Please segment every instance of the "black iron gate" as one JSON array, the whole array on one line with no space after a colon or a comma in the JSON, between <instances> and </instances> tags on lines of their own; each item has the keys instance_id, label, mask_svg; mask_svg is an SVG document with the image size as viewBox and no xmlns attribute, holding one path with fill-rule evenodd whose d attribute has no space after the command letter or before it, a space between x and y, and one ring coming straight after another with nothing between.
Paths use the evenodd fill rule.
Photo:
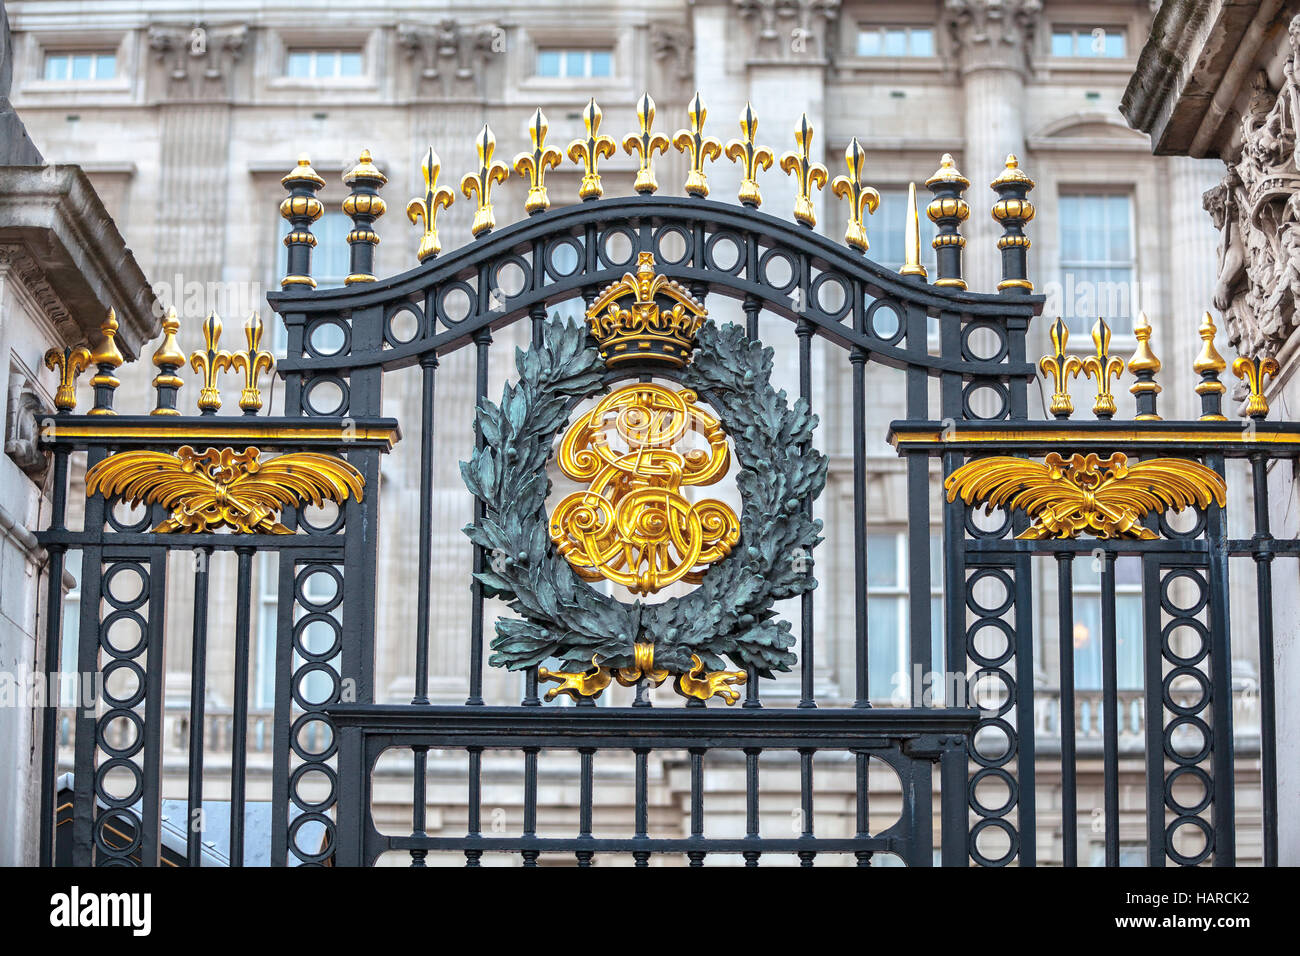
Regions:
<instances>
[{"instance_id":1,"label":"black iron gate","mask_svg":"<svg viewBox=\"0 0 1300 956\"><path fill-rule=\"evenodd\" d=\"M993 185L1003 267L997 295L969 293L961 272L967 183L948 156L928 182L938 274L922 268L914 197L908 212L907 263L899 275L867 259L863 217L877 207L855 139L832 190L850 206L844 246L816 233L813 195L830 177L809 155L812 132L805 121L780 165L796 182L795 225L763 212L756 174L772 161L747 122L726 154L742 166L741 206L708 199L701 107L679 146L692 161L685 198L656 195L648 98L626 149L640 158L635 197L604 199L598 163L614 149L591 102L587 136L568 151L584 172L578 204L551 211L543 175L560 160L537 113L533 149L515 161L529 185L527 218L496 230L490 191L508 175L484 126L477 169L461 185L477 206L471 244L440 255L436 213L452 201L432 149L425 160L426 192L407 208L425 227L418 268L385 280L372 275L383 176L366 153L347 175L352 273L345 288L316 290L309 265L322 181L305 159L284 179L289 274L270 302L288 330L284 415L263 416L257 378L272 362L253 320L244 350L224 352L215 315L190 363L202 378L198 416L180 413L175 316L165 320L152 413L114 409L118 356L109 323L99 352L51 354L67 385L45 441L55 460L55 517L41 539L51 554L47 670L58 671L63 556L81 552L77 670L103 678L102 700L77 715L70 816L59 813L55 777L60 732L52 709L46 722L42 859L53 860L57 819L69 818L72 863L158 863L161 858L163 626L171 552L195 554L185 857L198 866L204 842L204 692L213 554L234 552L234 673L229 862L243 864L253 556L272 552L278 561L270 861L366 865L395 850L422 866L430 853L449 850L475 866L489 853L533 864L558 854L583 866L611 853L643 865L664 854L701 866L707 856L850 855L862 866L886 851L913 865L1035 864L1034 565L1056 578L1061 657L1060 752L1064 817L1076 819L1072 563L1094 559L1101 573L1106 863L1120 862L1115 561L1136 554L1142 566L1149 863L1235 862L1228 557L1254 557L1258 574L1264 861L1276 863L1276 787L1272 733L1271 560L1300 550L1268 534L1267 463L1300 452L1300 431L1266 422L1261 380L1272 360L1237 360L1250 389L1249 429L1227 423L1212 322L1202 329L1200 421L1161 421L1148 329L1129 364L1138 418L1118 425L1110 383L1126 363L1109 355L1109 331L1099 322L1092 356L1071 353L1059 320L1042 370L1054 386L1050 420L1030 420L1037 373L1026 338L1042 303L1027 278L1031 183L1012 158ZM412 703L374 704L375 607L394 596L378 577L380 458L402 436L381 411L385 374L419 366L422 415L402 429L421 449L418 582L431 578L434 427L475 421L475 443L464 450L473 531L468 698L458 706L429 704L430 591L418 587ZM901 369L906 413L889 435L906 464L910 671L945 674L947 706L872 707L868 696L867 439L866 375L872 365ZM818 708L814 680L813 502L825 471L812 437L814 338L851 379L855 697L853 707ZM511 505L531 493L571 412L590 395L629 396L619 411L636 447L603 460L613 479L585 496L576 525ZM646 432L681 411L721 458L738 461L745 514L679 495L684 472L704 465ZM654 751L683 751L689 770L688 833L654 837L647 823L648 759ZM482 757L491 750L523 752L523 832L499 837L482 821ZM554 749L577 751L578 833L553 837L537 831L539 757ZM815 754L844 753L856 769L856 829L848 836L814 832ZM429 836L426 817L429 753L464 754L468 784L464 835ZM633 755L633 835L605 838L593 828L596 761L616 749ZM744 836L705 832L705 758L727 752L745 765ZM800 827L787 837L760 825L760 757L780 750L798 755ZM372 819L373 767L392 749L411 754L410 833L382 835ZM499 407L488 400L488 360L495 332L527 320L532 340ZM933 660L930 547L932 458L943 465L942 658ZM440 361L460 349L474 350L478 409L435 409ZM1254 534L1228 537L1225 459L1245 458L1253 473ZM763 316L787 318L791 335L767 345L797 355L799 399L770 390L771 353L755 345ZM898 773L903 813L891 828L870 832L868 766L874 758ZM484 706L483 679L490 642L500 662L526 674L517 706ZM672 578L697 585L667 611L645 610L588 583L606 579L644 596ZM762 698L763 679L793 663L801 677L797 707L773 707ZM70 457L86 453L85 526L66 528ZM1082 371L1097 381L1095 420L1072 422L1068 382ZM221 371L245 373L240 415L219 414ZM738 300L745 324L732 330L705 318L708 302ZM593 706L612 679L637 688L632 707ZM93 363L94 409L75 415L75 377ZM488 639L484 602L505 599L517 615ZM672 678L686 707L652 706L645 689ZM585 324L548 321L548 308L581 297ZM543 703L541 685L554 682L576 707ZM629 531L611 517L633 499L643 502ZM1063 862L1077 863L1075 826L1064 827ZM782 624L773 602L797 601L796 621ZM323 647L303 637L314 622L334 636ZM1174 796L1185 777L1203 788L1195 800ZM575 453L599 454L607 439L588 436ZM1202 847L1187 853L1184 828L1203 835ZM932 834L933 796L939 794L941 834ZM506 268L523 279L507 292L499 278ZM988 803L989 780L1006 796Z\"/></svg>"}]
</instances>

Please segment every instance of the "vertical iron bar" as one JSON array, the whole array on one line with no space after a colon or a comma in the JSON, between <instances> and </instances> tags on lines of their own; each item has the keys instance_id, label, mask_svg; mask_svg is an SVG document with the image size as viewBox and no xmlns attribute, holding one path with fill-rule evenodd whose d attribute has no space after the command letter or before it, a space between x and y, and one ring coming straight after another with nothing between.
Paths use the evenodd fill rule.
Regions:
<instances>
[{"instance_id":1,"label":"vertical iron bar","mask_svg":"<svg viewBox=\"0 0 1300 956\"><path fill-rule=\"evenodd\" d=\"M470 747L468 751L469 773L468 816L468 839L471 844L481 839L481 791L482 747ZM479 849L465 849L466 867L479 867L483 850Z\"/></svg>"},{"instance_id":2,"label":"vertical iron bar","mask_svg":"<svg viewBox=\"0 0 1300 956\"><path fill-rule=\"evenodd\" d=\"M867 540L866 452L865 377L866 350L856 347L849 353L852 372L852 415L853 503L855 650L855 707L862 708L870 707L868 674L869 670L869 638L867 570L866 562Z\"/></svg>"},{"instance_id":3,"label":"vertical iron bar","mask_svg":"<svg viewBox=\"0 0 1300 956\"><path fill-rule=\"evenodd\" d=\"M244 849L246 775L246 748L248 705L249 659L251 608L251 567L254 550L249 547L236 548L238 562L236 600L235 666L234 670L231 787L229 860L232 867L243 867Z\"/></svg>"},{"instance_id":4,"label":"vertical iron bar","mask_svg":"<svg viewBox=\"0 0 1300 956\"><path fill-rule=\"evenodd\" d=\"M1263 848L1264 866L1270 867L1278 865L1277 743L1275 721L1276 706L1274 676L1274 631L1271 570L1273 557L1269 513L1269 497L1267 481L1267 456L1261 452L1251 456L1255 521L1254 558L1256 563L1259 642L1259 681Z\"/></svg>"},{"instance_id":5,"label":"vertical iron bar","mask_svg":"<svg viewBox=\"0 0 1300 956\"><path fill-rule=\"evenodd\" d=\"M648 749L638 748L634 750L635 760L635 841L648 840ZM636 867L647 867L650 854L647 850L634 850L633 855Z\"/></svg>"},{"instance_id":6,"label":"vertical iron bar","mask_svg":"<svg viewBox=\"0 0 1300 956\"><path fill-rule=\"evenodd\" d=\"M1143 634L1145 714L1144 718L1146 762L1147 866L1164 867L1166 858L1164 789L1165 785L1163 673L1163 658L1160 554L1146 554L1142 556L1143 574Z\"/></svg>"},{"instance_id":7,"label":"vertical iron bar","mask_svg":"<svg viewBox=\"0 0 1300 956\"><path fill-rule=\"evenodd\" d=\"M537 790L538 748L531 747L524 750L524 762L525 781L523 835L528 838L536 838L537 816ZM522 852L523 865L527 867L536 867L539 850L527 849Z\"/></svg>"},{"instance_id":8,"label":"vertical iron bar","mask_svg":"<svg viewBox=\"0 0 1300 956\"><path fill-rule=\"evenodd\" d=\"M144 710L143 787L140 815L141 850L140 859L143 866L160 866L162 846L160 835L161 827L165 657L166 584L168 553L164 547L151 550L148 562L148 620L146 628L145 681L147 687Z\"/></svg>"},{"instance_id":9,"label":"vertical iron bar","mask_svg":"<svg viewBox=\"0 0 1300 956\"><path fill-rule=\"evenodd\" d=\"M88 867L94 864L94 831L97 812L95 771L97 743L97 702L86 702L84 692L78 702L75 723L72 862L75 867ZM81 568L78 649L78 667L79 683L100 674L100 601L103 579L103 545L94 545L84 548ZM87 498L83 527L86 532L102 532L105 522L106 502L101 493ZM107 456L107 447L93 446L87 450L87 471Z\"/></svg>"},{"instance_id":10,"label":"vertical iron bar","mask_svg":"<svg viewBox=\"0 0 1300 956\"><path fill-rule=\"evenodd\" d=\"M204 548L193 551L197 562L194 577L194 601L191 676L189 745L189 767L187 801L187 866L194 868L201 866L204 813L202 804L204 757L207 637L209 609L209 579L213 548Z\"/></svg>"},{"instance_id":11,"label":"vertical iron bar","mask_svg":"<svg viewBox=\"0 0 1300 956\"><path fill-rule=\"evenodd\" d=\"M591 838L592 834L593 772L594 748L580 748L580 795L579 818L579 839ZM579 867L590 867L594 854L592 850L578 850L575 855Z\"/></svg>"},{"instance_id":12,"label":"vertical iron bar","mask_svg":"<svg viewBox=\"0 0 1300 956\"><path fill-rule=\"evenodd\" d=\"M412 836L418 838L426 837L427 811L426 807L427 797L427 746L413 746L413 790L412 813ZM411 866L417 868L426 867L427 848L414 847L410 850Z\"/></svg>"},{"instance_id":13,"label":"vertical iron bar","mask_svg":"<svg viewBox=\"0 0 1300 956\"><path fill-rule=\"evenodd\" d=\"M746 766L746 840L760 841L759 816L759 769L758 765L761 749L757 748L745 748ZM746 867L757 867L761 854L759 850L745 850L743 854Z\"/></svg>"},{"instance_id":14,"label":"vertical iron bar","mask_svg":"<svg viewBox=\"0 0 1300 956\"><path fill-rule=\"evenodd\" d=\"M63 580L66 546L52 545L48 547L44 673L47 695L46 706L42 714L42 750L39 829L39 864L49 868L54 862L56 803L56 782L58 775L58 689L61 683L56 676L61 673L61 661L63 614ZM51 496L52 508L49 529L53 531L65 530L65 519L69 452L66 446L57 446L54 454Z\"/></svg>"},{"instance_id":15,"label":"vertical iron bar","mask_svg":"<svg viewBox=\"0 0 1300 956\"><path fill-rule=\"evenodd\" d=\"M690 751L691 781L691 803L690 816L691 838L696 839L703 839L703 760L704 750L693 747ZM703 867L704 851L688 851L689 865L693 867Z\"/></svg>"},{"instance_id":16,"label":"vertical iron bar","mask_svg":"<svg viewBox=\"0 0 1300 956\"><path fill-rule=\"evenodd\" d=\"M854 751L855 762L857 798L856 803L856 836L860 839L870 838L869 801L869 787L870 755L864 751ZM855 853L859 868L871 866L872 851L860 850Z\"/></svg>"},{"instance_id":17,"label":"vertical iron bar","mask_svg":"<svg viewBox=\"0 0 1300 956\"><path fill-rule=\"evenodd\" d=\"M1058 630L1059 676L1060 745L1061 753L1063 866L1077 867L1077 803L1074 653L1073 640L1074 620L1073 597L1073 552L1059 552L1057 556L1058 568Z\"/></svg>"},{"instance_id":18,"label":"vertical iron bar","mask_svg":"<svg viewBox=\"0 0 1300 956\"><path fill-rule=\"evenodd\" d=\"M1118 749L1117 649L1116 636L1115 552L1107 550L1104 555L1102 573L1102 656L1104 803L1105 829L1105 862L1107 867L1119 867L1119 782Z\"/></svg>"},{"instance_id":19,"label":"vertical iron bar","mask_svg":"<svg viewBox=\"0 0 1300 956\"><path fill-rule=\"evenodd\" d=\"M435 395L435 378L438 361L436 354L430 353L420 359L422 373L420 495L418 566L415 691L412 704L429 704L428 687L432 543L432 516Z\"/></svg>"},{"instance_id":20,"label":"vertical iron bar","mask_svg":"<svg viewBox=\"0 0 1300 956\"><path fill-rule=\"evenodd\" d=\"M472 569L474 574L471 585L472 602L471 611L470 688L466 704L482 706L484 601L482 587L477 577L485 568L485 557L482 546L475 544L473 548L473 558ZM491 341L490 330L485 328L474 336L476 351L476 407L486 398L488 383L488 354ZM476 415L475 418L475 449L480 450L484 447L485 439ZM484 502L475 497L474 502L474 523L481 522L485 512Z\"/></svg>"},{"instance_id":21,"label":"vertical iron bar","mask_svg":"<svg viewBox=\"0 0 1300 956\"><path fill-rule=\"evenodd\" d=\"M1212 692L1212 746L1211 757L1214 793L1212 808L1214 839L1213 866L1235 866L1235 769L1232 704L1231 659L1231 629L1227 522L1222 508L1212 504L1206 515L1206 536L1208 544L1207 585L1208 607L1206 612L1211 634L1210 673ZM1206 456L1205 464L1224 478L1225 464L1222 454Z\"/></svg>"},{"instance_id":22,"label":"vertical iron bar","mask_svg":"<svg viewBox=\"0 0 1300 956\"><path fill-rule=\"evenodd\" d=\"M800 595L801 627L800 649L801 691L799 708L816 708L814 689L815 639L814 592L809 590ZM811 341L814 325L805 317L801 317L795 326L799 344L799 372L800 394L811 412L812 404ZM810 498L805 504L806 513L810 518L813 513L813 505Z\"/></svg>"},{"instance_id":23,"label":"vertical iron bar","mask_svg":"<svg viewBox=\"0 0 1300 956\"><path fill-rule=\"evenodd\" d=\"M814 811L813 776L813 759L815 751L806 747L799 750L801 770L801 838L814 838L813 815ZM816 856L816 850L799 850L798 856L802 867L812 867Z\"/></svg>"}]
</instances>

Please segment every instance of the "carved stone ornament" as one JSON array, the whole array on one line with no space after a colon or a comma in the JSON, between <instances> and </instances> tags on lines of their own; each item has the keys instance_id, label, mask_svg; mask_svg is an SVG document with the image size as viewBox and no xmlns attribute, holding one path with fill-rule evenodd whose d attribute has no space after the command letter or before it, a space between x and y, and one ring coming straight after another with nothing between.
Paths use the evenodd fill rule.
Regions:
<instances>
[{"instance_id":1,"label":"carved stone ornament","mask_svg":"<svg viewBox=\"0 0 1300 956\"><path fill-rule=\"evenodd\" d=\"M964 68L979 65L998 65L1020 70L1028 70L1030 50L1042 11L1042 0L944 0L944 21L955 50Z\"/></svg>"},{"instance_id":2,"label":"carved stone ornament","mask_svg":"<svg viewBox=\"0 0 1300 956\"><path fill-rule=\"evenodd\" d=\"M49 465L49 455L39 447L42 430L53 423L53 410L49 408L33 383L25 373L15 370L10 377L4 451L27 476L39 486L43 484Z\"/></svg>"},{"instance_id":3,"label":"carved stone ornament","mask_svg":"<svg viewBox=\"0 0 1300 956\"><path fill-rule=\"evenodd\" d=\"M750 57L768 60L828 60L833 54L841 0L733 0L736 9L751 31Z\"/></svg>"},{"instance_id":4,"label":"carved stone ornament","mask_svg":"<svg viewBox=\"0 0 1300 956\"><path fill-rule=\"evenodd\" d=\"M494 24L465 25L451 18L446 18L432 25L398 24L398 41L408 57L418 65L417 90L443 96L462 94L469 90L482 93L483 68L491 59L506 53L506 34L503 28Z\"/></svg>"},{"instance_id":5,"label":"carved stone ornament","mask_svg":"<svg viewBox=\"0 0 1300 956\"><path fill-rule=\"evenodd\" d=\"M243 24L215 27L199 23L191 26L150 24L148 31L148 43L157 60L164 65L167 75L169 96L201 98L226 95L233 66L242 57L248 38L248 27Z\"/></svg>"},{"instance_id":6,"label":"carved stone ornament","mask_svg":"<svg viewBox=\"0 0 1300 956\"><path fill-rule=\"evenodd\" d=\"M1291 20L1288 31L1290 49L1284 65L1284 79L1280 90L1273 91L1262 71L1252 80L1250 100L1240 121L1240 151L1220 184L1204 194L1203 204L1220 232L1219 263L1212 304L1223 314L1230 344L1243 354L1278 354L1297 326L1297 300L1300 295L1300 168L1296 155L1296 128L1300 97L1300 15Z\"/></svg>"}]
</instances>

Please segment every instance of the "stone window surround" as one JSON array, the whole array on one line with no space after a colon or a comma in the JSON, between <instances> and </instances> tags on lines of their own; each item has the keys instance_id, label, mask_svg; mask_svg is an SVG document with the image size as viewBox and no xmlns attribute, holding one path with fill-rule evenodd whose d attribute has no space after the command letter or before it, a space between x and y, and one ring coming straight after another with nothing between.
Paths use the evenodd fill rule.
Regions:
<instances>
[{"instance_id":1,"label":"stone window surround","mask_svg":"<svg viewBox=\"0 0 1300 956\"><path fill-rule=\"evenodd\" d=\"M114 31L101 30L30 32L23 36L20 71L16 70L15 85L22 94L35 96L74 93L130 95L140 74L138 30L122 29ZM111 80L78 81L74 80L47 80L43 77L46 54L87 51L113 53L117 59L116 76Z\"/></svg>"},{"instance_id":2,"label":"stone window surround","mask_svg":"<svg viewBox=\"0 0 1300 956\"><path fill-rule=\"evenodd\" d=\"M261 30L260 68L261 81L268 91L337 89L379 91L380 69L386 65L383 53L385 30L374 28L361 36L355 31L284 27L267 27ZM323 50L360 50L362 57L362 72L356 77L299 78L287 76L288 51L308 48Z\"/></svg>"},{"instance_id":3,"label":"stone window surround","mask_svg":"<svg viewBox=\"0 0 1300 956\"><path fill-rule=\"evenodd\" d=\"M518 92L524 95L535 92L553 91L565 94L566 101L571 98L567 95L575 89L587 91L601 99L617 100L626 95L636 95L632 90L634 76L629 67L634 58L632 46L636 31L625 30L577 28L570 30L551 28L530 29L521 28L511 36L516 46L511 59ZM611 54L611 75L604 77L542 77L535 74L538 50L550 48L609 50Z\"/></svg>"}]
</instances>

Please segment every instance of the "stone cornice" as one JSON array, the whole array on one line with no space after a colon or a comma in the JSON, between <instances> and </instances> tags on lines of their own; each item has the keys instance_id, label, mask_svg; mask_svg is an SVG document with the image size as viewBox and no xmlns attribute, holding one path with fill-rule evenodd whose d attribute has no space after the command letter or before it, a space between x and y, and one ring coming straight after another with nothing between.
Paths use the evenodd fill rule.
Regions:
<instances>
[{"instance_id":1,"label":"stone cornice","mask_svg":"<svg viewBox=\"0 0 1300 956\"><path fill-rule=\"evenodd\" d=\"M943 16L953 47L963 73L981 69L1004 69L1027 73L1029 66L1029 54L1042 10L1041 0L945 0Z\"/></svg>"}]
</instances>

